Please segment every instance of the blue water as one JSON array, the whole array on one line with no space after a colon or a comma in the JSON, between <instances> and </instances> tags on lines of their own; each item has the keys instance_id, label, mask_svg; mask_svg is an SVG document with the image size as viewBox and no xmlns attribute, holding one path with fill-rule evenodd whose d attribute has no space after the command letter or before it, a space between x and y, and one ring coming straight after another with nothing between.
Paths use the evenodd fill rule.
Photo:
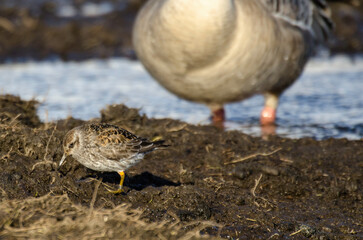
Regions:
<instances>
[{"instance_id":1,"label":"blue water","mask_svg":"<svg viewBox=\"0 0 363 240\"><path fill-rule=\"evenodd\" d=\"M120 58L105 60L92 60L81 62L46 61L42 62L10 63L0 66L0 89L3 94L8 93L18 95L25 99L34 98L41 102L38 113L43 122L64 118L70 115L86 120L100 116L99 111L108 104L114 104L123 103L131 107L139 108L150 117L162 118L168 117L185 121L196 124L209 124L209 110L203 105L188 102L176 97L165 90L147 74L140 63ZM293 138L312 137L317 139L334 138L362 139L363 132L363 56L357 56L353 58L342 56L337 56L333 58L316 58L311 60L301 78L282 95L277 115L277 135ZM263 106L263 98L259 95L241 102L227 105L226 109L227 119L227 128L232 129L237 129L256 136L260 135L260 128L258 122L260 112Z\"/></svg>"}]
</instances>

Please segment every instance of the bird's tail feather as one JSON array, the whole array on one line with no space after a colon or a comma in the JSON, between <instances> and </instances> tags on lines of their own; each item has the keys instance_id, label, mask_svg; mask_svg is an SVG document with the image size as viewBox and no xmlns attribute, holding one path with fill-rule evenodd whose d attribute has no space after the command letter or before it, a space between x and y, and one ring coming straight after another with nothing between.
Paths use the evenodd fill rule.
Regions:
<instances>
[{"instance_id":1,"label":"bird's tail feather","mask_svg":"<svg viewBox=\"0 0 363 240\"><path fill-rule=\"evenodd\" d=\"M149 152L153 151L157 149L164 149L170 146L171 145L167 145L163 143L166 141L162 140L158 140L158 141L147 142L143 142L142 145L142 150L141 148L140 153L144 153L145 154Z\"/></svg>"}]
</instances>

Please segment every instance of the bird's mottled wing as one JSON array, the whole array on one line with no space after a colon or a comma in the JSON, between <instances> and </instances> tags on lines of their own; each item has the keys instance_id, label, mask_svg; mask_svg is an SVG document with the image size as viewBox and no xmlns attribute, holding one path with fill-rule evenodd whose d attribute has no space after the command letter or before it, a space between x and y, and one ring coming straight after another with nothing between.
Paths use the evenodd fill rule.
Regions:
<instances>
[{"instance_id":1,"label":"bird's mottled wing","mask_svg":"<svg viewBox=\"0 0 363 240\"><path fill-rule=\"evenodd\" d=\"M113 160L117 161L124 158L129 158L134 156L139 153L142 148L143 139L140 138L126 130L113 125L107 124L89 124L89 131L94 131L93 137L96 138L92 141L95 143L95 149L97 149L98 153L107 158Z\"/></svg>"},{"instance_id":2,"label":"bird's mottled wing","mask_svg":"<svg viewBox=\"0 0 363 240\"><path fill-rule=\"evenodd\" d=\"M328 10L326 5L325 0L260 0L268 9L276 19L279 19L304 30L312 32L315 37L320 39L328 36L333 26L332 22L328 16Z\"/></svg>"}]
</instances>

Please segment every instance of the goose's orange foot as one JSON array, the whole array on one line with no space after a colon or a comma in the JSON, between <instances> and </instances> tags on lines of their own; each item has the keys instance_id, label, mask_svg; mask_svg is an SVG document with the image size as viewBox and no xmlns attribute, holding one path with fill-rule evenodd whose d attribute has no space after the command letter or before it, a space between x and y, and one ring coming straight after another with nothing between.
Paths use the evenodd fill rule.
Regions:
<instances>
[{"instance_id":1,"label":"goose's orange foot","mask_svg":"<svg viewBox=\"0 0 363 240\"><path fill-rule=\"evenodd\" d=\"M219 108L221 109L213 110L212 113L212 122L215 123L223 123L225 120L225 112L224 108Z\"/></svg>"},{"instance_id":2,"label":"goose's orange foot","mask_svg":"<svg viewBox=\"0 0 363 240\"><path fill-rule=\"evenodd\" d=\"M270 107L264 107L264 108L261 113L260 120L260 124L263 125L273 125L275 124L276 116L276 109L274 109Z\"/></svg>"}]
</instances>

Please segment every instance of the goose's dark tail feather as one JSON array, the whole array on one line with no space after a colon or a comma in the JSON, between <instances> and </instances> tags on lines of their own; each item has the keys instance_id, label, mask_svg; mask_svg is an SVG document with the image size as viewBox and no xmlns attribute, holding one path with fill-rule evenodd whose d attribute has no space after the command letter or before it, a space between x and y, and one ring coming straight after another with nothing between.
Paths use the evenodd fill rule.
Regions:
<instances>
[{"instance_id":1,"label":"goose's dark tail feather","mask_svg":"<svg viewBox=\"0 0 363 240\"><path fill-rule=\"evenodd\" d=\"M317 41L322 42L328 39L334 27L334 25L331 19L330 18L330 9L329 9L325 0L312 0L313 6L313 18L312 29L315 34L315 37Z\"/></svg>"},{"instance_id":2,"label":"goose's dark tail feather","mask_svg":"<svg viewBox=\"0 0 363 240\"><path fill-rule=\"evenodd\" d=\"M330 18L330 10L327 5L325 0L261 0L269 10L276 18L286 22L303 30L310 31L317 42L322 42L328 39L333 27L333 23Z\"/></svg>"}]
</instances>

